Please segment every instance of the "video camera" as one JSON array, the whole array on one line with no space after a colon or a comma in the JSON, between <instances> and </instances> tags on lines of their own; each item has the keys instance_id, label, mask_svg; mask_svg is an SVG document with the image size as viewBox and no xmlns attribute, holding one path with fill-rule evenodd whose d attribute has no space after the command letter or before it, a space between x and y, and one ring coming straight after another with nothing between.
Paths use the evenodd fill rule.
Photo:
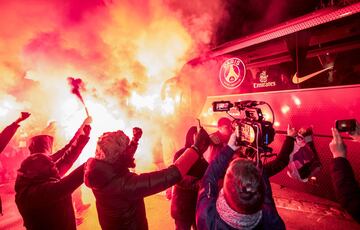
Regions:
<instances>
[{"instance_id":1,"label":"video camera","mask_svg":"<svg viewBox=\"0 0 360 230\"><path fill-rule=\"evenodd\" d=\"M237 133L237 144L241 146L249 147L247 151L255 150L259 153L260 152L270 152L273 150L267 146L274 141L275 131L273 127L273 122L267 121L265 120L263 112L261 108L263 105L267 105L273 114L272 110L272 109L268 103L261 101L255 101L248 100L232 103L229 101L214 101L212 104L214 112L225 112L229 114L234 120L236 133ZM231 108L236 109L242 116L236 118L229 113ZM275 117L272 113L273 118Z\"/></svg>"}]
</instances>

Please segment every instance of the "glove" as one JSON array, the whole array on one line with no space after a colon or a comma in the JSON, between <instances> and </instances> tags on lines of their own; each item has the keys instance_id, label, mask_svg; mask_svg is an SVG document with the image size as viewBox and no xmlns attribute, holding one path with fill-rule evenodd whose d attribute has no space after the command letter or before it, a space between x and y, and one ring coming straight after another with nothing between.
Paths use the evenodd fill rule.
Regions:
<instances>
[{"instance_id":1,"label":"glove","mask_svg":"<svg viewBox=\"0 0 360 230\"><path fill-rule=\"evenodd\" d=\"M85 136L89 136L90 135L91 127L90 125L85 125L83 129L83 132Z\"/></svg>"},{"instance_id":2,"label":"glove","mask_svg":"<svg viewBox=\"0 0 360 230\"><path fill-rule=\"evenodd\" d=\"M142 133L142 129L138 127L134 127L133 130L133 136L132 140L136 143L138 143L138 141L139 141L141 137L143 132Z\"/></svg>"},{"instance_id":3,"label":"glove","mask_svg":"<svg viewBox=\"0 0 360 230\"><path fill-rule=\"evenodd\" d=\"M194 136L196 135L197 131L197 127L195 126L191 126L187 132L186 137L185 147L187 148L191 147L194 143Z\"/></svg>"},{"instance_id":4,"label":"glove","mask_svg":"<svg viewBox=\"0 0 360 230\"><path fill-rule=\"evenodd\" d=\"M233 132L230 137L228 142L228 146L235 151L240 148L240 145L237 145L237 139L236 132Z\"/></svg>"},{"instance_id":5,"label":"glove","mask_svg":"<svg viewBox=\"0 0 360 230\"><path fill-rule=\"evenodd\" d=\"M207 149L210 143L210 138L208 134L205 130L204 128L200 128L200 129L196 137L194 145L192 145L192 147L201 157L203 154Z\"/></svg>"}]
</instances>

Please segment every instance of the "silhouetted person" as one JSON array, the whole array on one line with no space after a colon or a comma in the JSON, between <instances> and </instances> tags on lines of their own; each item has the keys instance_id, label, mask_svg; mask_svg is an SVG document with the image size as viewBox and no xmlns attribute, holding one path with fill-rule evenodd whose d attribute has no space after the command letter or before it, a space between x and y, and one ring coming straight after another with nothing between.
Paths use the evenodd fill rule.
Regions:
<instances>
[{"instance_id":1,"label":"silhouetted person","mask_svg":"<svg viewBox=\"0 0 360 230\"><path fill-rule=\"evenodd\" d=\"M72 230L76 230L75 218L72 201L71 193L83 183L84 169L84 164L77 168L68 175L62 178L62 177L70 168L76 160L87 143L89 139L90 127L85 121L75 136L65 148L52 155L52 147L53 137L46 135L36 136L32 138L29 148L31 155L22 162L19 170L15 184L15 202L24 221L24 226L28 229L34 230L39 229Z\"/></svg>"},{"instance_id":2,"label":"silhouetted person","mask_svg":"<svg viewBox=\"0 0 360 230\"><path fill-rule=\"evenodd\" d=\"M91 188L96 198L96 204L100 225L103 230L118 229L148 229L144 201L144 197L152 195L164 190L170 187L181 180L191 167L202 155L207 149L209 142L209 137L205 130L201 129L198 134L194 145L186 150L173 164L163 170L155 171L149 173L137 174L130 172L129 168L135 168L134 156L138 142L141 136L139 135L140 129L136 128L133 131L134 136L131 142L127 136L121 131L111 132L104 133L98 140L95 157L88 160L86 164L85 179L85 184Z\"/></svg>"},{"instance_id":3,"label":"silhouetted person","mask_svg":"<svg viewBox=\"0 0 360 230\"><path fill-rule=\"evenodd\" d=\"M360 224L360 188L358 182L356 181L354 173L350 164L346 157L347 149L337 129L333 128L332 129L333 140L330 142L329 147L333 155L333 161L331 165L330 170L332 181L336 196L341 206ZM349 133L355 141L360 142L360 128L358 122L355 132ZM358 154L359 150L358 152L354 154Z\"/></svg>"},{"instance_id":4,"label":"silhouetted person","mask_svg":"<svg viewBox=\"0 0 360 230\"><path fill-rule=\"evenodd\" d=\"M172 192L171 203L171 215L175 222L175 230L190 230L191 228L196 229L195 217L196 207L197 198L200 180L204 174L208 164L204 158L200 158L191 168L190 170L183 178L180 182L173 186ZM191 147L194 143L194 138L197 133L197 129L195 125L188 130L186 137L185 146L174 154L174 162L184 153L187 148Z\"/></svg>"}]
</instances>

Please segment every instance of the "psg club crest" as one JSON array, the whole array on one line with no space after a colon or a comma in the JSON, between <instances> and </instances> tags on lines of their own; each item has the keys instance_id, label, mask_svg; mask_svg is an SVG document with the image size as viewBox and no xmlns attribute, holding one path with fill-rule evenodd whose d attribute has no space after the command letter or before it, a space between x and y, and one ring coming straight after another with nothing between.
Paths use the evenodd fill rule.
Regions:
<instances>
[{"instance_id":1,"label":"psg club crest","mask_svg":"<svg viewBox=\"0 0 360 230\"><path fill-rule=\"evenodd\" d=\"M245 77L246 71L245 66L242 60L238 58L230 58L225 61L222 65L220 69L219 75L219 79L221 83L225 88L230 89L234 89L240 86L242 83Z\"/></svg>"}]
</instances>

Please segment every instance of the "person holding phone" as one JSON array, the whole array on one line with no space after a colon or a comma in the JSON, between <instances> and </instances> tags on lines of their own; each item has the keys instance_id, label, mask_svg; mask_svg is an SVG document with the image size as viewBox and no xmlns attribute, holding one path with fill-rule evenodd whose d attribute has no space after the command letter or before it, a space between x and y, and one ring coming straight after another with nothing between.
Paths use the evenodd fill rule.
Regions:
<instances>
[{"instance_id":1,"label":"person holding phone","mask_svg":"<svg viewBox=\"0 0 360 230\"><path fill-rule=\"evenodd\" d=\"M354 123L348 120L336 121L336 128L332 128L333 140L329 143L329 147L333 155L333 161L330 170L333 185L336 196L340 204L354 219L356 221L360 224L360 188L355 178L354 173L350 164L346 157L347 149L339 132L348 132L349 134L355 141L360 142L360 127L359 123L355 120L355 125L341 125L342 124L349 124ZM349 128L344 128L346 126Z\"/></svg>"}]
</instances>

